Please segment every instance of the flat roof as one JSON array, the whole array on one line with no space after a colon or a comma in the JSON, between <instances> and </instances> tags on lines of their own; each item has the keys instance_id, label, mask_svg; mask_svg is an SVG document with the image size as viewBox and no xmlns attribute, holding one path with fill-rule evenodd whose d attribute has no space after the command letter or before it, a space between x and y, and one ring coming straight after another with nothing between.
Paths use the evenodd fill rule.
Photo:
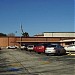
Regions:
<instances>
[{"instance_id":1,"label":"flat roof","mask_svg":"<svg viewBox=\"0 0 75 75\"><path fill-rule=\"evenodd\" d=\"M60 40L60 42L74 42L75 40L75 39L69 39L65 40Z\"/></svg>"},{"instance_id":2,"label":"flat roof","mask_svg":"<svg viewBox=\"0 0 75 75\"><path fill-rule=\"evenodd\" d=\"M75 33L75 32L42 32L45 33Z\"/></svg>"}]
</instances>

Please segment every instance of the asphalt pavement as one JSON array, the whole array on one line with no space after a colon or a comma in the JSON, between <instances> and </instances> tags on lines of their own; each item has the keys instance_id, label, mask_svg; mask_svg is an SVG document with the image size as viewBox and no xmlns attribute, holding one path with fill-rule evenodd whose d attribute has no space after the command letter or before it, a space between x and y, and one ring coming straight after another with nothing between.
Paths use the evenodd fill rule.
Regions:
<instances>
[{"instance_id":1,"label":"asphalt pavement","mask_svg":"<svg viewBox=\"0 0 75 75\"><path fill-rule=\"evenodd\" d=\"M68 55L58 56L52 56L54 55L50 56L46 56L46 55L42 53L43 54L39 54L35 52L31 52L23 50L17 49L3 49L1 50L0 51L0 75L75 75L75 56Z\"/></svg>"}]
</instances>

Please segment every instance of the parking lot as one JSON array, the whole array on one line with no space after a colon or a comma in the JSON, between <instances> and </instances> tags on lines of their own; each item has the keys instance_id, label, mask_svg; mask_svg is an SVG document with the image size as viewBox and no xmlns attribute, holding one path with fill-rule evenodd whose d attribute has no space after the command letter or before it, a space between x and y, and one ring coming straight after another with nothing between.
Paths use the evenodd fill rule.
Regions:
<instances>
[{"instance_id":1,"label":"parking lot","mask_svg":"<svg viewBox=\"0 0 75 75\"><path fill-rule=\"evenodd\" d=\"M75 75L75 56L68 55L58 56L52 56L54 55L50 56L46 56L46 55L42 53L43 54L39 54L35 52L31 52L23 50L17 49L3 49L1 50L0 51L0 75Z\"/></svg>"}]
</instances>

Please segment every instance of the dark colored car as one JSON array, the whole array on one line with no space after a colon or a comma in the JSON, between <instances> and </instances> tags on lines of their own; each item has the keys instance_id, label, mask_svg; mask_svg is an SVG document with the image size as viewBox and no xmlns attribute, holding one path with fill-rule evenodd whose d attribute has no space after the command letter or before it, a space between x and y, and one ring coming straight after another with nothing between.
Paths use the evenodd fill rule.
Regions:
<instances>
[{"instance_id":1,"label":"dark colored car","mask_svg":"<svg viewBox=\"0 0 75 75\"><path fill-rule=\"evenodd\" d=\"M34 52L35 51L40 54L40 53L44 53L47 45L47 43L39 43L41 44L36 44L38 45L34 46L33 50L34 48Z\"/></svg>"}]
</instances>

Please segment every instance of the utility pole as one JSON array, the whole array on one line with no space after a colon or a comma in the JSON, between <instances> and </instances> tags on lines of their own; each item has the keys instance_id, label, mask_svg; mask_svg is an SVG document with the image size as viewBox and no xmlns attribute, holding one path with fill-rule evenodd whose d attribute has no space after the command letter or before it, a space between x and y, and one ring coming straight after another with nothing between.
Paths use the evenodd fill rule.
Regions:
<instances>
[{"instance_id":1,"label":"utility pole","mask_svg":"<svg viewBox=\"0 0 75 75\"><path fill-rule=\"evenodd\" d=\"M21 24L21 34L25 33L24 32L22 26L22 22ZM21 44L22 40L22 36L20 36L20 48L21 46L22 42Z\"/></svg>"},{"instance_id":2,"label":"utility pole","mask_svg":"<svg viewBox=\"0 0 75 75\"><path fill-rule=\"evenodd\" d=\"M9 35L8 37L8 47L9 45Z\"/></svg>"}]
</instances>

